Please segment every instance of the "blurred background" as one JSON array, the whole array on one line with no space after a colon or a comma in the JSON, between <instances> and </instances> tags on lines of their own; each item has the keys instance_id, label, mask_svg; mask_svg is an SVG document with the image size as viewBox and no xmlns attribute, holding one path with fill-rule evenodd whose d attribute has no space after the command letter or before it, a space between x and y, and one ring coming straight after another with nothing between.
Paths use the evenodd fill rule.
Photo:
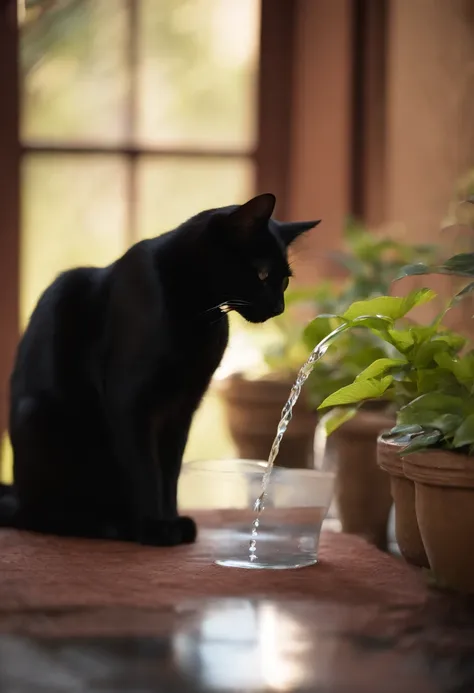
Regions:
<instances>
[{"instance_id":1,"label":"blurred background","mask_svg":"<svg viewBox=\"0 0 474 693\"><path fill-rule=\"evenodd\" d=\"M15 346L41 291L61 270L81 264L103 265L114 260L136 241L162 233L204 208L242 202L255 193L273 191L278 198L277 216L282 219L323 218L323 223L294 251L295 287L311 286L341 275L341 269L327 258L330 251L340 247L348 217L356 218L382 236L388 223L396 225L398 236L412 241L435 243L458 186L474 167L474 3L470 0L17 0L0 0L0 63L2 70L0 120L0 294L2 337L0 347L0 431L6 430L8 378ZM269 361L264 355L278 328L269 326L257 334L233 319L231 346L213 386L195 420L185 459L227 457L237 452L223 404L223 384L230 373L241 370L259 377ZM9 447L4 436L3 468L8 477Z\"/></svg>"}]
</instances>

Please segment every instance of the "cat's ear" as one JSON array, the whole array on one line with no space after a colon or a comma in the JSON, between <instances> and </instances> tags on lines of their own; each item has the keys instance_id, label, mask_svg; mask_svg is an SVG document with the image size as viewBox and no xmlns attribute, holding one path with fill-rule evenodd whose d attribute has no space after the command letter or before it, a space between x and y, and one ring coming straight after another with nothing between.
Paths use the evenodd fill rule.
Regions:
<instances>
[{"instance_id":1,"label":"cat's ear","mask_svg":"<svg viewBox=\"0 0 474 693\"><path fill-rule=\"evenodd\" d=\"M293 243L300 235L310 230L319 224L321 220L314 220L312 221L290 222L278 222L278 228L280 237L287 247Z\"/></svg>"},{"instance_id":2,"label":"cat's ear","mask_svg":"<svg viewBox=\"0 0 474 693\"><path fill-rule=\"evenodd\" d=\"M244 238L250 236L254 230L259 229L262 224L267 224L273 212L276 203L276 199L274 195L270 193L266 193L257 196L245 203L241 205L229 215L228 220L232 228L238 231L239 235Z\"/></svg>"}]
</instances>

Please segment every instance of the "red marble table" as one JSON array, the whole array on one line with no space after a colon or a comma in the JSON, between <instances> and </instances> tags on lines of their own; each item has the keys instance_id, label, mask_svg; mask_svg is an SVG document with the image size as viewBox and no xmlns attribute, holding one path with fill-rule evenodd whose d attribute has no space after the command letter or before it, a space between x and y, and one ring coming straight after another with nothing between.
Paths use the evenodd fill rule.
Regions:
<instances>
[{"instance_id":1,"label":"red marble table","mask_svg":"<svg viewBox=\"0 0 474 693\"><path fill-rule=\"evenodd\" d=\"M192 546L169 549L156 549L123 544L61 539L2 529L0 539L0 693L79 691L134 691L304 691L386 693L398 691L458 693L474 691L474 612L471 601L431 590L426 574L408 567L402 560L382 553L359 538L330 533L323 533L319 565L292 571L247 571L226 569L212 564L205 539Z\"/></svg>"}]
</instances>

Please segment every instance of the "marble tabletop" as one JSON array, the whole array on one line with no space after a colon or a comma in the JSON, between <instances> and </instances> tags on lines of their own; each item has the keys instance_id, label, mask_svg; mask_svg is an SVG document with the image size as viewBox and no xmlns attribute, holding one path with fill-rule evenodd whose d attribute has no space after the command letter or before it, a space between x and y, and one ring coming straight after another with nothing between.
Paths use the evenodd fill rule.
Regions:
<instances>
[{"instance_id":1,"label":"marble tabletop","mask_svg":"<svg viewBox=\"0 0 474 693\"><path fill-rule=\"evenodd\" d=\"M428 605L352 605L322 602L315 600L229 599L189 600L172 607L153 609L127 607L31 609L11 614L11 632L0 637L0 692L5 693L121 692L146 693L158 692L175 693L223 691L350 693L469 693L474 690L474 622L471 604L444 595Z\"/></svg>"},{"instance_id":2,"label":"marble tabletop","mask_svg":"<svg viewBox=\"0 0 474 693\"><path fill-rule=\"evenodd\" d=\"M473 601L433 590L425 574L406 565L402 560L381 552L360 538L327 532L322 537L319 565L291 571L234 571L214 565L203 537L195 545L176 549L156 549L113 543L60 539L2 529L0 533L0 693L115 693L243 691L342 693L471 693L474 689L474 608Z\"/></svg>"}]
</instances>

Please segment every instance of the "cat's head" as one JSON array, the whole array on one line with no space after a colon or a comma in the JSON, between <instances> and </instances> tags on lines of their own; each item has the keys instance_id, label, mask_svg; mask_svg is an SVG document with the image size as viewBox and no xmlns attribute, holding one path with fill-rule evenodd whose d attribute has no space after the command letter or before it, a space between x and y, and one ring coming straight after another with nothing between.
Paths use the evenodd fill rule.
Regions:
<instances>
[{"instance_id":1,"label":"cat's head","mask_svg":"<svg viewBox=\"0 0 474 693\"><path fill-rule=\"evenodd\" d=\"M218 300L227 303L231 309L237 311L249 322L260 323L282 313L285 307L284 296L291 275L287 252L289 246L301 235L317 225L320 221L280 222L272 218L276 200L272 193L259 195L242 205L223 208L214 211L209 227L212 237L212 256L210 265L213 281L218 288Z\"/></svg>"}]
</instances>

